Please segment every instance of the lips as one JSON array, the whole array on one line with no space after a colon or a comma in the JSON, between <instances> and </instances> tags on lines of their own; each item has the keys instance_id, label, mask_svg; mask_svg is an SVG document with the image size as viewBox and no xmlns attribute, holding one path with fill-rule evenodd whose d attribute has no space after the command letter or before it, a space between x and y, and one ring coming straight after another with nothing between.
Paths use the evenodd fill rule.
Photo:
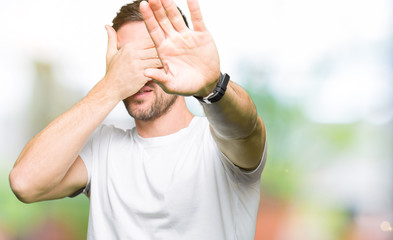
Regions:
<instances>
[{"instance_id":1,"label":"lips","mask_svg":"<svg viewBox=\"0 0 393 240\"><path fill-rule=\"evenodd\" d=\"M151 92L153 90L141 90L136 93L142 93Z\"/></svg>"},{"instance_id":2,"label":"lips","mask_svg":"<svg viewBox=\"0 0 393 240\"><path fill-rule=\"evenodd\" d=\"M135 95L134 93L134 97L136 95L141 95L145 93L148 93L153 91L153 88L150 86L148 86L155 83L151 81L147 82Z\"/></svg>"},{"instance_id":3,"label":"lips","mask_svg":"<svg viewBox=\"0 0 393 240\"><path fill-rule=\"evenodd\" d=\"M150 87L145 85L142 89L141 89L136 93L144 93L153 91L154 90Z\"/></svg>"}]
</instances>

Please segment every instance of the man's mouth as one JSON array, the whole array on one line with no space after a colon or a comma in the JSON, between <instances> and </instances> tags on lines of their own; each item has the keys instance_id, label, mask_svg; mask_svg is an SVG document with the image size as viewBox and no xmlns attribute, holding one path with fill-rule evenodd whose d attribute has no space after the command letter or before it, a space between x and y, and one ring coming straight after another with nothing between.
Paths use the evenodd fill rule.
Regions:
<instances>
[{"instance_id":1,"label":"man's mouth","mask_svg":"<svg viewBox=\"0 0 393 240\"><path fill-rule=\"evenodd\" d=\"M150 85L153 84L149 82L145 84L135 95L138 95L136 94L140 95L146 93L152 92L153 91L153 87Z\"/></svg>"},{"instance_id":2,"label":"man's mouth","mask_svg":"<svg viewBox=\"0 0 393 240\"><path fill-rule=\"evenodd\" d=\"M142 93L151 92L153 90L141 90L136 93Z\"/></svg>"}]
</instances>

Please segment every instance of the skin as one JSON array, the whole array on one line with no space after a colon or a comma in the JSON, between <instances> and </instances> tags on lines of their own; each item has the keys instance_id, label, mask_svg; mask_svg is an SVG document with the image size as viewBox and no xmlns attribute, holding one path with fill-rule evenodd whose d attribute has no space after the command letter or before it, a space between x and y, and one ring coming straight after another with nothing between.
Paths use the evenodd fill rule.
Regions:
<instances>
[{"instance_id":1,"label":"skin","mask_svg":"<svg viewBox=\"0 0 393 240\"><path fill-rule=\"evenodd\" d=\"M172 0L151 0L148 2L142 1L140 8L144 21L124 24L116 33L110 26L106 26L108 34L108 47L106 59L106 74L81 101L56 119L32 139L27 144L18 158L10 175L11 188L20 200L27 203L66 197L86 186L88 177L85 165L78 155L88 138L117 104L123 100L129 113L135 117L136 128L139 135L146 138L168 135L188 126L193 117L187 108L183 96L207 96L216 86L220 72L219 56L214 42L203 21L197 0L187 0L194 29L190 30L185 25L175 5ZM244 89L230 81L224 96L219 102L210 105L202 104L211 127L212 134L219 148L235 165L247 170L254 170L261 160L265 138L265 130L262 120L258 117L254 104Z\"/></svg>"},{"instance_id":2,"label":"skin","mask_svg":"<svg viewBox=\"0 0 393 240\"><path fill-rule=\"evenodd\" d=\"M148 81L142 91L123 100L126 108L130 115L137 121L150 121L159 117L171 107L172 107L177 99L178 95L171 95L167 94L153 81ZM143 22L130 22L121 26L116 33L111 31L110 37L113 38L117 37L117 47L120 49L128 43L134 43L142 41L150 44L148 45L154 44L150 37L148 32ZM158 54L155 49L152 49L154 59L158 59Z\"/></svg>"}]
</instances>

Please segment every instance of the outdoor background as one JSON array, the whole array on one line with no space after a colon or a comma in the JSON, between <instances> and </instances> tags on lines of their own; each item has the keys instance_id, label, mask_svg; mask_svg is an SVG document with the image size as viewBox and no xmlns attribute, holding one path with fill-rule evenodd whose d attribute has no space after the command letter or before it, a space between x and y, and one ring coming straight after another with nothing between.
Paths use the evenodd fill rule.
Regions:
<instances>
[{"instance_id":1,"label":"outdoor background","mask_svg":"<svg viewBox=\"0 0 393 240\"><path fill-rule=\"evenodd\" d=\"M393 2L389 0L235 0L217 1L199 0L205 21L218 46L223 72L229 73L234 81L240 84L250 93L267 128L268 136L268 159L261 181L262 192L256 239L271 240L392 240L393 208ZM83 194L75 198L30 204L20 203L11 192L8 181L8 175L23 146L48 123L83 97L104 75L107 34L103 25L110 23L120 7L129 1L69 0L0 0L0 240L33 240L86 239L89 200ZM130 124L130 119L120 104L104 122L127 128ZM188 104L195 114L201 115L202 111L195 99L189 99ZM185 0L177 0L178 4L189 17Z\"/></svg>"}]
</instances>

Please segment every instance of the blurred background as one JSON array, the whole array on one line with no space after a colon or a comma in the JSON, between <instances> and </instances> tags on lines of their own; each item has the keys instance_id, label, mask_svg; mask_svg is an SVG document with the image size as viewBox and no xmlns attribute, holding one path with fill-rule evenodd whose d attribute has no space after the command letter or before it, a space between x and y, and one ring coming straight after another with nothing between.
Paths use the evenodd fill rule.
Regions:
<instances>
[{"instance_id":1,"label":"blurred background","mask_svg":"<svg viewBox=\"0 0 393 240\"><path fill-rule=\"evenodd\" d=\"M215 1L199 0L205 21L218 46L223 71L231 75L232 80L243 86L252 97L267 127L269 144L268 159L261 181L262 194L257 226L256 240L393 240L393 2L389 0L272 0ZM20 203L11 192L7 178L13 164L26 143L53 119L81 99L104 76L107 35L103 25L110 23L118 9L130 1L66 0L0 0L0 153L0 240L29 240L86 239L89 201L85 196L31 204ZM108 117L105 122L124 128L132 126L132 122L121 104ZM189 98L186 103L197 116L204 114L196 100ZM189 17L185 0L177 0L178 4Z\"/></svg>"}]
</instances>

